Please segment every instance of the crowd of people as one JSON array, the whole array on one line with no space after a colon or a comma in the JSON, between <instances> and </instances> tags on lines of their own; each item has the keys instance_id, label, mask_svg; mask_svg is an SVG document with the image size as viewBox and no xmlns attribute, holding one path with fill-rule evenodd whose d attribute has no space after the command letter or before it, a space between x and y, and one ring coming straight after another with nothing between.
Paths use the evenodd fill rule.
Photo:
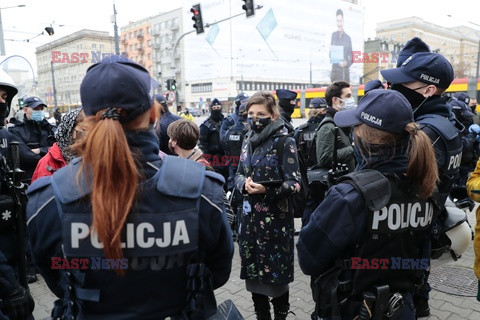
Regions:
<instances>
[{"instance_id":1,"label":"crowd of people","mask_svg":"<svg viewBox=\"0 0 480 320\"><path fill-rule=\"evenodd\" d=\"M89 67L80 87L82 106L63 115L55 129L44 117L45 104L36 96L25 99L23 119L12 118L8 130L4 125L17 89L12 79L0 70L1 151L5 165L17 166L8 144L18 141L19 166L24 172L20 179L12 178L18 189L26 188L26 231L14 223L18 217L0 219L0 319L31 319L34 305L27 282L34 281L38 270L57 299L52 312L53 319L207 319L218 312L213 292L229 280L236 239L241 263L240 274L251 297L257 320L286 319L292 311L288 287L294 280L295 247L302 272L311 277L313 319L387 319L412 319L429 316L429 275L432 252L445 244L445 222L449 214L445 204L447 197L457 202L479 200L480 188L480 126L467 94L443 95L454 78L452 66L443 55L431 52L427 44L414 37L401 51L397 68L381 71L388 87L378 80L365 84L365 95L356 104L348 81L335 81L325 90L325 99L312 99L308 121L295 129L291 119L298 94L280 87L274 94L262 90L249 96L241 92L235 99L235 111L225 118L220 100L211 100L209 117L198 127L185 113L180 117L171 113L163 95L155 95L149 71L124 57L112 56ZM308 198L302 216L302 228L295 244L294 199L305 187L303 180L308 179ZM2 170L2 210L19 210L7 179L8 170ZM479 237L475 237L477 276L480 266ZM361 263L383 263L385 268L363 268ZM69 269L58 268L54 261L78 265ZM402 268L402 261L417 261L417 267ZM313 179L315 171L324 173L321 180ZM20 255L17 246L25 247ZM28 269L31 277L24 281Z\"/></svg>"}]
</instances>

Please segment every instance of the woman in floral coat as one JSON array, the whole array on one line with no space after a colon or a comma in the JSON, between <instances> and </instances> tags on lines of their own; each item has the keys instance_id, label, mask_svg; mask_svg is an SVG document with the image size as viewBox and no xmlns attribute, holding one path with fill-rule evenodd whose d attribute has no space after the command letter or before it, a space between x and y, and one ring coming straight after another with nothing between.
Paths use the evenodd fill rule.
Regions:
<instances>
[{"instance_id":1,"label":"woman in floral coat","mask_svg":"<svg viewBox=\"0 0 480 320\"><path fill-rule=\"evenodd\" d=\"M242 211L239 220L239 248L242 264L240 277L246 280L246 289L252 293L257 319L271 319L269 297L272 297L275 319L286 319L289 309L289 283L293 281L294 249L294 220L293 211L289 209L289 196L300 190L300 175L295 140L290 137L284 137L287 132L276 105L274 97L271 93L262 91L254 94L249 100L246 107L249 123L251 128L243 144L235 180L236 187L244 196ZM284 154L280 160L278 154ZM283 148L283 153L276 149Z\"/></svg>"}]
</instances>

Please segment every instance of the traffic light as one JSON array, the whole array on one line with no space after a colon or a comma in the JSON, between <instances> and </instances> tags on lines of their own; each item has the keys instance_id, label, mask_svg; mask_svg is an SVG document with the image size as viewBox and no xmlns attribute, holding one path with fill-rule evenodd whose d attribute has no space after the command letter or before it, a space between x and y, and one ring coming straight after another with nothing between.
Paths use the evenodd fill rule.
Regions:
<instances>
[{"instance_id":1,"label":"traffic light","mask_svg":"<svg viewBox=\"0 0 480 320\"><path fill-rule=\"evenodd\" d=\"M167 90L171 90L171 80L173 79L167 79L166 82L166 86Z\"/></svg>"},{"instance_id":2,"label":"traffic light","mask_svg":"<svg viewBox=\"0 0 480 320\"><path fill-rule=\"evenodd\" d=\"M19 98L18 101L19 108L23 108L24 106L24 99L23 98Z\"/></svg>"},{"instance_id":3,"label":"traffic light","mask_svg":"<svg viewBox=\"0 0 480 320\"><path fill-rule=\"evenodd\" d=\"M45 30L48 34L50 36L52 36L54 34L54 30L53 27L46 27Z\"/></svg>"},{"instance_id":4,"label":"traffic light","mask_svg":"<svg viewBox=\"0 0 480 320\"><path fill-rule=\"evenodd\" d=\"M174 91L175 89L176 91L176 81L175 79L171 79L170 88L170 90Z\"/></svg>"},{"instance_id":5,"label":"traffic light","mask_svg":"<svg viewBox=\"0 0 480 320\"><path fill-rule=\"evenodd\" d=\"M203 23L201 9L200 4L196 4L195 6L194 4L190 10L193 15L192 20L195 22L193 26L196 30L196 33L199 34L204 32L204 28Z\"/></svg>"},{"instance_id":6,"label":"traffic light","mask_svg":"<svg viewBox=\"0 0 480 320\"><path fill-rule=\"evenodd\" d=\"M255 14L254 1L252 0L242 0L246 3L242 6L242 9L246 11L246 17L253 16Z\"/></svg>"}]
</instances>

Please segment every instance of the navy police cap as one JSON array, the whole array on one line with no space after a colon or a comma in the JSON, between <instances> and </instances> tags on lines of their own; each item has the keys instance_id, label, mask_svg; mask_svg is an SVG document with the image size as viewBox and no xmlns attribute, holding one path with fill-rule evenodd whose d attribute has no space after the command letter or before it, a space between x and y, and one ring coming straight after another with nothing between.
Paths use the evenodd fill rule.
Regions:
<instances>
[{"instance_id":1,"label":"navy police cap","mask_svg":"<svg viewBox=\"0 0 480 320\"><path fill-rule=\"evenodd\" d=\"M277 98L280 100L295 100L297 96L297 93L293 91L285 89L277 89L276 92Z\"/></svg>"},{"instance_id":2,"label":"navy police cap","mask_svg":"<svg viewBox=\"0 0 480 320\"><path fill-rule=\"evenodd\" d=\"M381 81L377 79L376 80L372 80L366 83L364 87L364 94L365 94L372 90L377 89L383 89L385 88Z\"/></svg>"},{"instance_id":3,"label":"navy police cap","mask_svg":"<svg viewBox=\"0 0 480 320\"><path fill-rule=\"evenodd\" d=\"M394 90L374 89L367 93L359 102L356 108L337 112L334 117L335 123L340 127L352 127L363 123L371 127L384 131L396 134L406 133L405 128L408 123L414 122L413 113L411 106L407 99L400 93Z\"/></svg>"},{"instance_id":4,"label":"navy police cap","mask_svg":"<svg viewBox=\"0 0 480 320\"><path fill-rule=\"evenodd\" d=\"M25 99L24 100L24 107L37 108L35 107L42 106L47 107L46 105L40 98L32 96L33 97L28 97Z\"/></svg>"},{"instance_id":5,"label":"navy police cap","mask_svg":"<svg viewBox=\"0 0 480 320\"><path fill-rule=\"evenodd\" d=\"M454 78L454 74L453 69L449 61L442 55L438 53L424 52L420 52L414 54L404 61L402 65L399 68L383 70L381 72L382 76L389 82L393 84L419 81L429 85L435 85L436 87L445 89L449 87Z\"/></svg>"},{"instance_id":6,"label":"navy police cap","mask_svg":"<svg viewBox=\"0 0 480 320\"><path fill-rule=\"evenodd\" d=\"M310 103L310 108L315 108L313 109L322 108L327 108L327 104L325 100L322 98L314 98Z\"/></svg>"},{"instance_id":7,"label":"navy police cap","mask_svg":"<svg viewBox=\"0 0 480 320\"><path fill-rule=\"evenodd\" d=\"M93 65L87 69L87 72L81 84L80 91L83 110L87 116L94 115L100 110L112 107L122 109L127 111L129 120L145 112L152 107L154 99L154 89L155 83L145 68L123 56L113 55L104 59L99 63Z\"/></svg>"}]
</instances>

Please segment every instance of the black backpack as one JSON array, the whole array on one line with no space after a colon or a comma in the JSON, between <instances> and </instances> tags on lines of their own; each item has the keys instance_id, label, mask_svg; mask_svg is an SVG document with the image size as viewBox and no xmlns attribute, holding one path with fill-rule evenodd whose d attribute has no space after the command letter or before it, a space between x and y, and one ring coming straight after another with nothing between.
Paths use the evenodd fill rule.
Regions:
<instances>
[{"instance_id":1,"label":"black backpack","mask_svg":"<svg viewBox=\"0 0 480 320\"><path fill-rule=\"evenodd\" d=\"M300 192L292 194L290 198L290 202L294 213L294 218L301 218L305 209L308 196L308 189L307 168L304 160L300 153L297 152L299 165L299 170L301 175L301 179L300 184L301 188ZM282 166L284 147L285 141L287 137L290 137L290 135L282 135L277 141L274 146L275 150L277 150L277 154L279 158L279 166L283 167Z\"/></svg>"}]
</instances>

